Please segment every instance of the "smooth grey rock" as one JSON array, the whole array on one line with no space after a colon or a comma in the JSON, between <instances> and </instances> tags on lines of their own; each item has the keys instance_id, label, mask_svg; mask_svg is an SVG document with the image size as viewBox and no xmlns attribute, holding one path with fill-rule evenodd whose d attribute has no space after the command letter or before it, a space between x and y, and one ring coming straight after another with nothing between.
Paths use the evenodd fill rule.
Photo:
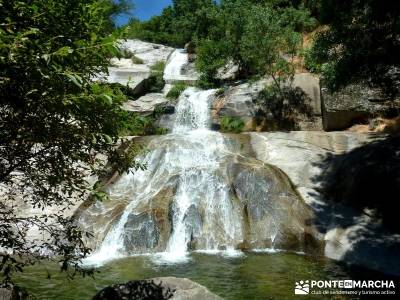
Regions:
<instances>
[{"instance_id":1,"label":"smooth grey rock","mask_svg":"<svg viewBox=\"0 0 400 300\"><path fill-rule=\"evenodd\" d=\"M124 242L125 248L130 250L133 253L143 253L156 248L159 241L159 234L157 226L155 217L148 213L144 212L137 215L133 214L133 213L129 215L126 223L124 226Z\"/></svg>"},{"instance_id":2,"label":"smooth grey rock","mask_svg":"<svg viewBox=\"0 0 400 300\"><path fill-rule=\"evenodd\" d=\"M322 102L323 122L324 130L331 131L345 129L355 124L366 122L371 118L378 116L385 116L395 113L396 109L398 114L400 107L400 99L390 99L385 95L381 89L367 85L366 83L359 83L355 84L351 84L335 92L330 92L327 87L322 86L321 90L322 94Z\"/></svg>"},{"instance_id":3,"label":"smooth grey rock","mask_svg":"<svg viewBox=\"0 0 400 300\"><path fill-rule=\"evenodd\" d=\"M143 93L146 88L147 80L151 77L151 72L149 67L145 65L137 65L125 66L121 65L117 67L109 67L108 69L109 75L99 79L102 81L106 81L109 83L118 83L122 85L130 88L133 94L137 95Z\"/></svg>"},{"instance_id":4,"label":"smooth grey rock","mask_svg":"<svg viewBox=\"0 0 400 300\"><path fill-rule=\"evenodd\" d=\"M360 211L344 205L334 203L341 202L345 199L334 199L330 202L322 191L324 191L326 170L331 167L329 158L352 152L357 148L372 142L381 140L384 136L376 134L365 134L349 132L297 132L256 133L242 134L250 136L250 141L255 158L280 168L287 174L305 201L312 207L315 218L313 222L324 237L325 245L324 255L330 258L400 276L400 261L397 254L400 249L400 235L391 232L386 229L372 211ZM346 170L357 167L356 165L349 165ZM342 186L337 189L346 188Z\"/></svg>"},{"instance_id":5,"label":"smooth grey rock","mask_svg":"<svg viewBox=\"0 0 400 300\"><path fill-rule=\"evenodd\" d=\"M124 103L122 107L123 107L123 109L128 111L140 113L144 115L152 114L151 113L155 110L157 106L161 105L166 104L169 100L165 98L163 94L159 93L151 93L143 96L136 100L130 100Z\"/></svg>"},{"instance_id":6,"label":"smooth grey rock","mask_svg":"<svg viewBox=\"0 0 400 300\"><path fill-rule=\"evenodd\" d=\"M244 212L243 216L248 231L243 242L242 249L257 249L272 248L306 252L310 254L322 254L323 244L322 238L313 227L309 225L309 220L313 218L313 214L309 206L305 204L292 187L291 183L287 177L282 171L267 164L260 164L260 161L249 158L241 158L229 164L228 174L231 178L235 195L240 201Z\"/></svg>"},{"instance_id":7,"label":"smooth grey rock","mask_svg":"<svg viewBox=\"0 0 400 300\"><path fill-rule=\"evenodd\" d=\"M173 296L171 300L222 300L222 298L215 294L211 292L205 287L201 285L186 278L166 277L159 277L151 279L157 284L160 284L165 287L175 291Z\"/></svg>"},{"instance_id":8,"label":"smooth grey rock","mask_svg":"<svg viewBox=\"0 0 400 300\"><path fill-rule=\"evenodd\" d=\"M244 131L264 130L265 129L272 130L287 129L278 127L282 125L275 125L283 120L276 120L270 108L263 104L257 101L261 91L269 85L274 84L272 78L267 78L255 82L236 85L228 88L222 96L216 98L213 105L213 124L220 124L220 118L225 116L230 117L239 118L243 120L245 124ZM321 100L320 93L319 78L309 73L295 74L293 81L289 84L291 88L296 90L301 97L302 103L298 103L299 109L296 108L296 104L289 103L289 107L293 107L293 114L296 118L293 125L300 130L322 130L321 109Z\"/></svg>"},{"instance_id":9,"label":"smooth grey rock","mask_svg":"<svg viewBox=\"0 0 400 300\"><path fill-rule=\"evenodd\" d=\"M164 45L147 42L142 41L134 39L128 39L126 40L119 40L119 47L123 50L127 50L143 61L144 64L148 66L152 66L161 61L166 62L169 56L175 49Z\"/></svg>"},{"instance_id":10,"label":"smooth grey rock","mask_svg":"<svg viewBox=\"0 0 400 300\"><path fill-rule=\"evenodd\" d=\"M136 64L129 58L112 58L110 62L111 66L107 69L109 74L100 74L95 80L105 81L111 83L118 83L122 85L130 87L132 93L138 95L143 93L147 87L147 82L151 74L151 67L159 62L166 62L168 57L175 49L162 45L145 42L138 40L119 40L119 46L122 50L127 51L143 61L143 64Z\"/></svg>"},{"instance_id":11,"label":"smooth grey rock","mask_svg":"<svg viewBox=\"0 0 400 300\"><path fill-rule=\"evenodd\" d=\"M218 69L217 73L216 78L222 80L235 80L237 77L239 72L239 68L237 64L236 66L232 61L230 61L223 67L219 69Z\"/></svg>"}]
</instances>

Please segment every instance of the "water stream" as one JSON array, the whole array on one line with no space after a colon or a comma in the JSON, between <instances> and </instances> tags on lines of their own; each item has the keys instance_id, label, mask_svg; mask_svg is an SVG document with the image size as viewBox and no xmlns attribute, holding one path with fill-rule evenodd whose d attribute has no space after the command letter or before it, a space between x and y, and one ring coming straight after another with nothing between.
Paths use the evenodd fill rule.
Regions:
<instances>
[{"instance_id":1,"label":"water stream","mask_svg":"<svg viewBox=\"0 0 400 300\"><path fill-rule=\"evenodd\" d=\"M214 251L222 248L231 251L235 249L232 241L242 239L242 231L240 218L231 200L228 185L223 174L217 174L221 171L220 164L224 157L228 152L222 134L208 130L211 122L210 109L210 102L214 96L215 90L200 91L194 88L188 88L181 96L176 109L176 116L172 133L160 139L159 144L167 143L165 148L161 147L155 149L146 154L141 160L147 164L147 170L137 172L123 176L109 191L111 196L129 195L130 201L118 221L105 237L100 249L85 261L97 263L127 255L127 251L125 241L126 225L130 216L140 214L140 205L147 202L151 202L161 190L167 186L172 174L178 174L175 196L172 202L172 231L167 242L163 258L174 261L185 259L190 243L195 235L199 245L197 249ZM199 210L206 210L202 218L199 214ZM146 230L152 232L152 226L147 226ZM218 231L212 228L218 226Z\"/></svg>"}]
</instances>

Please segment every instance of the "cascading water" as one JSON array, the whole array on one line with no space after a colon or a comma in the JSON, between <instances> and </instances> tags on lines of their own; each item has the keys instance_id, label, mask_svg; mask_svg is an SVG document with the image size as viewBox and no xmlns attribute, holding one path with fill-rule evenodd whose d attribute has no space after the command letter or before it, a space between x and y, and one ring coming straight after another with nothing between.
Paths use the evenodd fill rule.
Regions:
<instances>
[{"instance_id":1,"label":"cascading water","mask_svg":"<svg viewBox=\"0 0 400 300\"><path fill-rule=\"evenodd\" d=\"M309 209L293 190L291 184L282 172L255 159L242 154L242 144L234 141L217 132L211 131L211 103L215 96L215 90L202 91L194 88L188 88L180 95L176 109L172 133L162 136L152 138L146 145L149 151L137 159L146 166L146 170L139 170L122 175L107 191L111 200L103 202L96 202L88 207L80 217L79 223L84 229L93 233L95 237L89 241L97 251L85 260L89 264L101 264L107 260L130 255L156 253L157 261L177 261L186 260L188 252L192 250L210 252L225 251L222 253L238 255L236 249L260 249L281 248L302 251L313 229L305 222L311 218ZM187 54L177 49L171 56L165 70L164 79L182 80L182 69L188 60Z\"/></svg>"},{"instance_id":2,"label":"cascading water","mask_svg":"<svg viewBox=\"0 0 400 300\"><path fill-rule=\"evenodd\" d=\"M129 194L131 201L126 207L119 220L105 237L100 249L87 260L97 262L119 257L127 254L124 244L125 226L129 217L142 203L151 201L168 183L168 178L165 174L178 174L178 179L175 196L172 202L172 231L163 256L167 259L175 261L185 257L190 243L195 236L200 249L205 250L233 249L233 240L242 239L241 221L237 222L240 217L230 198L229 186L226 182L223 174L217 174L220 170L220 163L227 152L223 136L219 133L208 130L211 122L210 109L210 102L214 96L215 90L202 91L189 87L181 96L176 111L176 117L172 133L161 138L160 144L166 143L166 148L157 148L150 152L142 159L148 169L123 176L109 191L112 198ZM203 216L200 221L200 211Z\"/></svg>"},{"instance_id":3,"label":"cascading water","mask_svg":"<svg viewBox=\"0 0 400 300\"><path fill-rule=\"evenodd\" d=\"M164 79L167 83L171 83L174 81L179 80L183 80L186 78L185 77L182 73L182 68L189 62L187 53L182 49L176 49L171 55L167 64L164 71Z\"/></svg>"}]
</instances>

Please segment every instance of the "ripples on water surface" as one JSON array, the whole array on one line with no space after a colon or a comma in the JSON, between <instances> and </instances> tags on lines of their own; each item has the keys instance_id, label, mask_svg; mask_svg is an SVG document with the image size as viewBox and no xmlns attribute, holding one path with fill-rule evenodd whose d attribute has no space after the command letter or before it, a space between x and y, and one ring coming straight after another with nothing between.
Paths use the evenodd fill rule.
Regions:
<instances>
[{"instance_id":1,"label":"ripples on water surface","mask_svg":"<svg viewBox=\"0 0 400 300\"><path fill-rule=\"evenodd\" d=\"M17 280L19 284L25 287L39 299L54 299L65 300L90 299L100 290L108 285L125 282L131 280L165 276L187 277L205 286L210 290L226 299L296 299L300 297L294 295L294 284L296 280L315 279L319 280L340 278L347 279L351 278L344 268L331 261L292 253L248 253L241 255L228 256L221 254L215 254L193 253L186 262L175 264L162 263L154 256L138 256L113 261L100 268L100 273L95 275L95 279L78 277L74 280L67 280L55 265L45 265L28 268ZM306 299L332 299L328 297L308 295ZM52 279L46 279L46 267L52 274Z\"/></svg>"}]
</instances>

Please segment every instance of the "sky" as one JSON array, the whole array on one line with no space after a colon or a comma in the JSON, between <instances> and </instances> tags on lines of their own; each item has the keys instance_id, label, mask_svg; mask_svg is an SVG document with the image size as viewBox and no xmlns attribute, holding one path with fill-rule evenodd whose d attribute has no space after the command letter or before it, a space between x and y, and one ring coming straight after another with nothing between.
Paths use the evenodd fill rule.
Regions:
<instances>
[{"instance_id":1,"label":"sky","mask_svg":"<svg viewBox=\"0 0 400 300\"><path fill-rule=\"evenodd\" d=\"M172 3L172 0L129 0L134 4L134 8L131 12L131 15L122 15L117 17L116 21L117 25L122 25L126 24L131 17L135 17L141 20L146 20L150 19L153 15L159 15L163 9Z\"/></svg>"}]
</instances>

